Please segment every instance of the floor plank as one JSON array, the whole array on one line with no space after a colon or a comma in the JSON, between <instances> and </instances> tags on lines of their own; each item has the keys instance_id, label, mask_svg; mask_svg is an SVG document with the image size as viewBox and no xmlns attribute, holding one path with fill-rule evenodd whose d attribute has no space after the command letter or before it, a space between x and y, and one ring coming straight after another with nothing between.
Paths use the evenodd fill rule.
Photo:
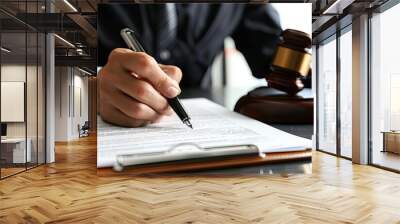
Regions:
<instances>
[{"instance_id":1,"label":"floor plank","mask_svg":"<svg viewBox=\"0 0 400 224\"><path fill-rule=\"evenodd\" d=\"M56 149L56 163L37 168L0 181L0 223L173 223L400 223L400 175L372 167L366 166L354 165L349 161L318 152L313 154L313 171L311 175L233 176L224 177L199 175L177 176L111 177L99 177L96 173L96 138L90 137L78 141L67 143L58 143Z\"/></svg>"}]
</instances>

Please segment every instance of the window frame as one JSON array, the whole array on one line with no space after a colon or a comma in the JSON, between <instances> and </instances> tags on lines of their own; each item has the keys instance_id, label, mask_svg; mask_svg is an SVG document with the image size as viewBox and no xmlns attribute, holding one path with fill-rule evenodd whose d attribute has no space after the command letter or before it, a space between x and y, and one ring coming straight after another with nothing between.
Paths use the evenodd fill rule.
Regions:
<instances>
[{"instance_id":1,"label":"window frame","mask_svg":"<svg viewBox=\"0 0 400 224\"><path fill-rule=\"evenodd\" d=\"M316 71L316 98L315 102L316 106L316 140L315 139L316 150L322 152L335 156L349 160L352 160L352 158L342 155L341 150L341 130L340 107L341 100L340 97L340 83L341 79L340 52L340 37L348 32L352 32L352 23L349 19L349 17L344 17L343 19L338 21L338 23L342 22L342 27L337 26L337 24L331 25L336 27L336 31L319 40L316 44L316 67L315 65ZM336 96L336 149L335 153L330 152L320 148L319 135L320 126L319 128L319 117L320 113L319 108L319 76L320 78L319 70L320 66L319 61L320 56L319 53L319 48L322 43L326 44L331 41L336 41Z\"/></svg>"},{"instance_id":2,"label":"window frame","mask_svg":"<svg viewBox=\"0 0 400 224\"><path fill-rule=\"evenodd\" d=\"M0 181L7 178L40 166L46 164L47 160L47 109L47 78L48 74L47 67L47 46L48 42L47 37L47 32L42 31L35 28L15 17L10 13L2 8L0 4L0 12L1 12L11 17L10 18L22 24L23 28L24 29L19 32L24 35L25 49L24 48L25 56L25 74L24 119L24 128L25 132L24 136L25 144L25 164L24 169L5 176L2 172L2 168L0 166ZM32 93L36 99L36 119L35 123L36 135L31 138L36 138L37 143L36 146L36 161L28 165L27 149L28 145L28 116L27 103L28 65L28 34L33 34L36 38L36 48L35 46L36 59L34 60L36 80L36 91ZM41 105L44 114L40 118L39 111L39 71L38 66L42 66L41 74L42 78L43 90L42 94L43 98L41 99L43 104ZM44 153L40 157L43 157L41 162L39 162L39 119L41 120L43 127L43 136L41 152ZM36 4L36 13L39 13L39 3L47 3L43 0L35 0L28 3ZM2 34L10 33L11 32L0 30L0 47L2 44ZM1 73L2 63L2 56L0 53L0 81L2 81ZM20 1L25 4L25 12L27 12L27 8L28 0ZM39 63L39 55L44 63L42 64ZM41 44L42 49L39 48L39 40ZM0 144L0 156L2 148ZM49 11L47 6L45 12ZM38 39L40 35L42 38ZM1 111L1 104L0 109Z\"/></svg>"},{"instance_id":3,"label":"window frame","mask_svg":"<svg viewBox=\"0 0 400 224\"><path fill-rule=\"evenodd\" d=\"M368 15L368 70L368 110L367 114L368 118L368 153L367 151L368 159L368 165L382 169L397 173L400 173L400 169L396 169L382 165L373 162L373 149L374 151L373 142L373 115L372 110L373 104L372 99L373 89L372 84L373 72L372 59L373 51L372 47L373 43L372 26L372 20L376 14L380 14L400 4L400 0L388 0L379 6L367 11Z\"/></svg>"}]
</instances>

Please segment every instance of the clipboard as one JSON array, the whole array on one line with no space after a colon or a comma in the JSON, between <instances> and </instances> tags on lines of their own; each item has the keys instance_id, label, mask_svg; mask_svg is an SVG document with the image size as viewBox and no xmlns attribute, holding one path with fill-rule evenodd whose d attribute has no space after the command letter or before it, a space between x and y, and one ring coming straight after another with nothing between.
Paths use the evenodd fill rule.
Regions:
<instances>
[{"instance_id":1,"label":"clipboard","mask_svg":"<svg viewBox=\"0 0 400 224\"><path fill-rule=\"evenodd\" d=\"M119 176L123 175L134 176L146 174L176 173L181 172L197 171L215 169L263 165L263 164L284 163L298 161L311 161L312 155L312 149L307 149L294 151L284 150L281 152L263 153L254 145L246 145L226 146L202 148L195 144L189 144L185 143L176 146L167 151L137 154L119 155L114 168L99 168L96 173L100 176ZM209 155L205 156L200 153L188 157L182 156L175 160L167 156L180 153L179 148L182 146L191 146L197 148L198 152L202 152ZM166 159L152 162L150 160L158 156L161 158L165 156ZM127 162L128 166L122 164L123 169L117 165L122 162Z\"/></svg>"}]
</instances>

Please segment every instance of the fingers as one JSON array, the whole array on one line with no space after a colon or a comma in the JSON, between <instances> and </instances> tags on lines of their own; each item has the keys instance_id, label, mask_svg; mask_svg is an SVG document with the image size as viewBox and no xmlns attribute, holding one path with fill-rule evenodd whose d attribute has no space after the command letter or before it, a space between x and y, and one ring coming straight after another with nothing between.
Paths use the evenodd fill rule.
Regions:
<instances>
[{"instance_id":1,"label":"fingers","mask_svg":"<svg viewBox=\"0 0 400 224\"><path fill-rule=\"evenodd\" d=\"M182 77L182 70L175 66L169 65L167 65L159 64L160 68L170 77L178 83L181 81Z\"/></svg>"},{"instance_id":2,"label":"fingers","mask_svg":"<svg viewBox=\"0 0 400 224\"><path fill-rule=\"evenodd\" d=\"M140 78L150 82L153 87L159 92L166 97L171 98L176 97L181 91L178 84L174 79L170 77L164 72L153 58L145 53L141 52L134 52L128 49L123 49L119 48L112 51L108 60L108 63L115 64L113 65L118 66L123 70L130 72L128 73L133 73Z\"/></svg>"},{"instance_id":3,"label":"fingers","mask_svg":"<svg viewBox=\"0 0 400 224\"><path fill-rule=\"evenodd\" d=\"M106 96L105 100L112 106L116 108L126 115L132 118L140 120L151 121L157 120L158 118L161 114L157 113L157 112L147 105L136 100L131 98L131 97L120 91L116 90L117 91L114 91L110 94Z\"/></svg>"},{"instance_id":4,"label":"fingers","mask_svg":"<svg viewBox=\"0 0 400 224\"><path fill-rule=\"evenodd\" d=\"M151 122L145 120L141 120L135 119L126 115L126 114L120 111L120 110L105 103L106 104L102 104L102 106L100 110L100 114L103 120L109 123L125 127L138 127L147 125L147 124Z\"/></svg>"},{"instance_id":5,"label":"fingers","mask_svg":"<svg viewBox=\"0 0 400 224\"><path fill-rule=\"evenodd\" d=\"M106 90L111 93L116 92L112 88L116 88L126 94L125 98L127 97L134 98L130 100L136 100L142 103L147 105L160 114L170 114L171 112L167 100L156 91L152 85L131 75L122 73L124 74L116 75L114 76L112 82L114 83L114 87L111 86ZM120 95L114 94L115 99L119 99Z\"/></svg>"}]
</instances>

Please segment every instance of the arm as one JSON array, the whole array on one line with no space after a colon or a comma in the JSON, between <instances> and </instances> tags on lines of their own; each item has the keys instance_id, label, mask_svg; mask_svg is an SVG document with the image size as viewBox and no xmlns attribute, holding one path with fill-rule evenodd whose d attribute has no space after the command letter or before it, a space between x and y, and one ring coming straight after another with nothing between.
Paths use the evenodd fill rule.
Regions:
<instances>
[{"instance_id":1,"label":"arm","mask_svg":"<svg viewBox=\"0 0 400 224\"><path fill-rule=\"evenodd\" d=\"M276 46L279 40L279 37L282 31L280 26L279 15L271 5L267 4L263 5L248 5L245 10L241 21L232 35L236 45L236 48L243 54L247 61L254 76L258 78L263 78L269 73Z\"/></svg>"}]
</instances>

